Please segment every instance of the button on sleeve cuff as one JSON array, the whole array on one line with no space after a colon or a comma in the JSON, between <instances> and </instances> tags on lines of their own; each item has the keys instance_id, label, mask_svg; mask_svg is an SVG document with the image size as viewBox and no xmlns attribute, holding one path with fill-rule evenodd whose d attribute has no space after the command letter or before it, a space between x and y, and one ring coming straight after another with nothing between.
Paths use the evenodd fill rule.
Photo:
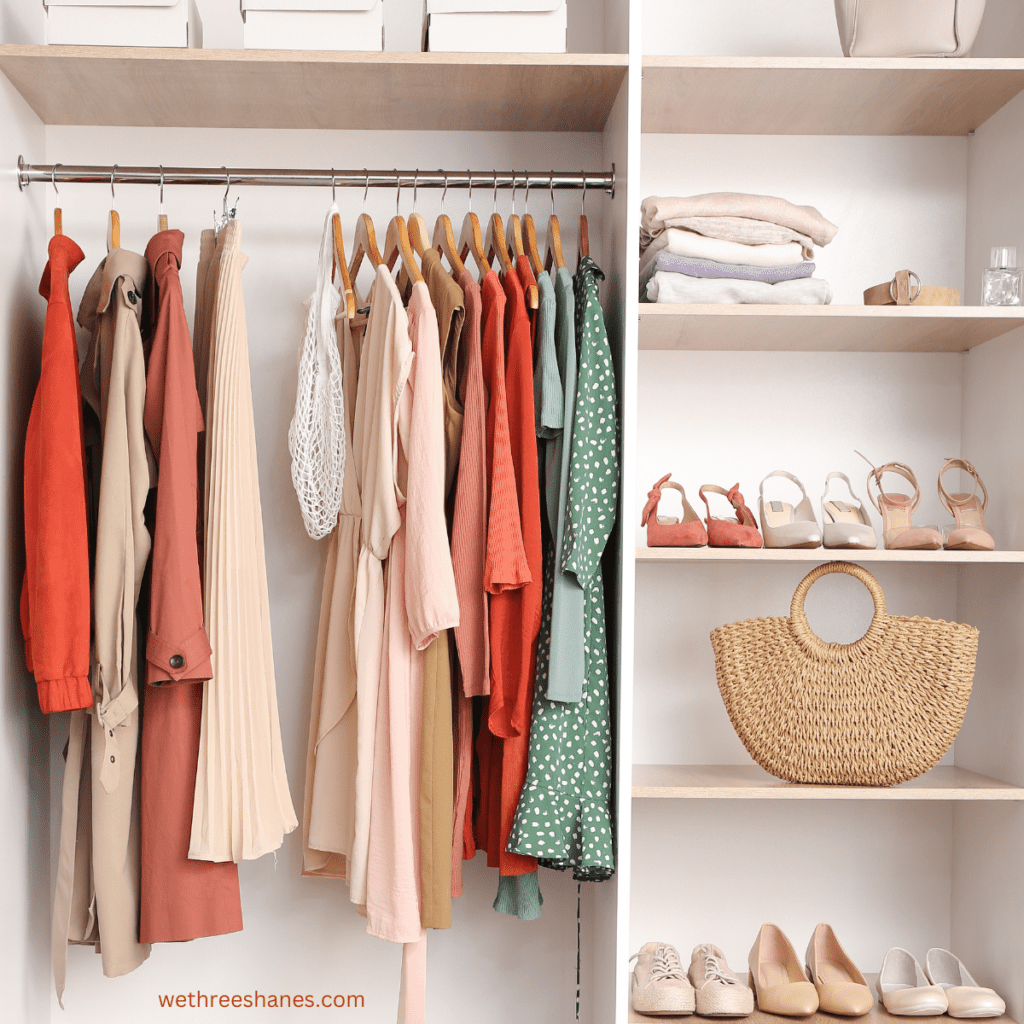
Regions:
<instances>
[{"instance_id":1,"label":"button on sleeve cuff","mask_svg":"<svg viewBox=\"0 0 1024 1024\"><path fill-rule=\"evenodd\" d=\"M201 627L188 638L175 642L151 631L147 637L147 684L160 685L167 682L192 682L209 680L212 675L210 656L212 652L205 628Z\"/></svg>"}]
</instances>

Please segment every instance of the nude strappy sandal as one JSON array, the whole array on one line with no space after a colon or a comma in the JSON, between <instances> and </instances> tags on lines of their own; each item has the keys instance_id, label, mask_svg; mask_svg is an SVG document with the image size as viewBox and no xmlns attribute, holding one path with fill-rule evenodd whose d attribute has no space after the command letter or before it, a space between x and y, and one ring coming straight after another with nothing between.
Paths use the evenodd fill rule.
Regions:
<instances>
[{"instance_id":1,"label":"nude strappy sandal","mask_svg":"<svg viewBox=\"0 0 1024 1024\"><path fill-rule=\"evenodd\" d=\"M708 544L712 547L736 547L759 548L763 546L762 538L757 529L756 521L750 509L745 505L743 495L739 492L738 483L727 491L716 485L702 485L698 493L708 509L707 521ZM737 515L735 519L712 517L709 503L705 492L723 495L728 499Z\"/></svg>"},{"instance_id":2,"label":"nude strappy sandal","mask_svg":"<svg viewBox=\"0 0 1024 1024\"><path fill-rule=\"evenodd\" d=\"M759 513L764 546L768 548L818 548L822 543L822 534L817 523L811 503L800 480L786 471L777 470L768 474L762 481L759 488ZM777 500L764 501L764 483L777 476L789 480L799 488L802 498L796 506Z\"/></svg>"},{"instance_id":3,"label":"nude strappy sandal","mask_svg":"<svg viewBox=\"0 0 1024 1024\"><path fill-rule=\"evenodd\" d=\"M935 526L913 527L912 515L919 505L921 496L919 486L913 471L903 463L891 462L876 468L862 455L872 468L867 478L868 496L882 517L883 545L886 550L940 550L943 545L942 535ZM881 483L882 478L887 472L904 477L913 487L915 492L909 497L901 493L883 491ZM871 491L872 480L879 491L877 501Z\"/></svg>"},{"instance_id":4,"label":"nude strappy sandal","mask_svg":"<svg viewBox=\"0 0 1024 1024\"><path fill-rule=\"evenodd\" d=\"M947 550L994 550L994 540L986 528L984 512L987 508L988 496L986 487L972 464L964 459L947 459L940 470L938 478L938 493L943 505L954 518L956 525L944 527L941 533ZM969 494L964 493L948 494L942 483L944 474L951 469L962 470L970 474L974 481L974 490ZM977 492L980 485L984 499L978 499Z\"/></svg>"},{"instance_id":5,"label":"nude strappy sandal","mask_svg":"<svg viewBox=\"0 0 1024 1024\"><path fill-rule=\"evenodd\" d=\"M689 503L682 486L670 480L671 474L667 474L656 483L648 495L648 501L643 510L641 526L647 526L647 539L648 547L702 547L708 544L708 535L701 519ZM658 515L658 509L663 487L677 489L682 497L683 516L681 520L675 517Z\"/></svg>"},{"instance_id":6,"label":"nude strappy sandal","mask_svg":"<svg viewBox=\"0 0 1024 1024\"><path fill-rule=\"evenodd\" d=\"M877 545L877 536L865 508L853 491L848 477L843 472L832 472L827 475L822 500L823 543L825 548L854 549L875 549ZM834 479L844 481L851 501L829 497L830 485Z\"/></svg>"}]
</instances>

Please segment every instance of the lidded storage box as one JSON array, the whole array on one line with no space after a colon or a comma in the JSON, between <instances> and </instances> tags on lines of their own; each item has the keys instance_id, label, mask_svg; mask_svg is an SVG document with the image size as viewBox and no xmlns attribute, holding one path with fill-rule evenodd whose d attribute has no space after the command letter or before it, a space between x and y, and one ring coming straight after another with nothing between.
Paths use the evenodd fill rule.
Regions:
<instances>
[{"instance_id":1,"label":"lidded storage box","mask_svg":"<svg viewBox=\"0 0 1024 1024\"><path fill-rule=\"evenodd\" d=\"M383 0L241 0L243 24L243 47L247 49L283 49L349 51L383 51Z\"/></svg>"},{"instance_id":2,"label":"lidded storage box","mask_svg":"<svg viewBox=\"0 0 1024 1024\"><path fill-rule=\"evenodd\" d=\"M502 52L567 53L567 0L426 0L427 22L427 41L425 49L436 52Z\"/></svg>"},{"instance_id":3,"label":"lidded storage box","mask_svg":"<svg viewBox=\"0 0 1024 1024\"><path fill-rule=\"evenodd\" d=\"M202 48L202 24L194 0L49 0L44 2L46 43L53 44Z\"/></svg>"}]
</instances>

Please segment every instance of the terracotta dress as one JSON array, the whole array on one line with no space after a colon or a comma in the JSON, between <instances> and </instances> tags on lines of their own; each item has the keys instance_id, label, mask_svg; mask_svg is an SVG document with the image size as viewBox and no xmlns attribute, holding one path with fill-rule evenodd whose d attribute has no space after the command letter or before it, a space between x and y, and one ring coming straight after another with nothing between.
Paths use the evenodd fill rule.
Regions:
<instances>
[{"instance_id":1,"label":"terracotta dress","mask_svg":"<svg viewBox=\"0 0 1024 1024\"><path fill-rule=\"evenodd\" d=\"M193 358L178 276L184 235L179 231L164 231L153 237L146 250L152 281L149 319L155 320L147 341L149 350L144 423L157 466L146 671L141 768L141 872L140 939L144 942L180 941L242 929L237 866L231 862L217 864L188 858L202 709L202 682L211 677L210 646L205 629L196 532L197 510L197 437L203 426L195 382Z\"/></svg>"},{"instance_id":2,"label":"terracotta dress","mask_svg":"<svg viewBox=\"0 0 1024 1024\"><path fill-rule=\"evenodd\" d=\"M287 783L277 704L245 314L241 274L247 259L240 251L241 223L231 220L218 235L215 259L219 259L209 342L207 401L205 555L205 613L212 654L212 679L204 685L202 724L189 857L220 862L254 859L278 848L297 823Z\"/></svg>"},{"instance_id":3,"label":"terracotta dress","mask_svg":"<svg viewBox=\"0 0 1024 1024\"><path fill-rule=\"evenodd\" d=\"M353 610L360 545L361 507L354 456L345 461L341 511L329 541L320 614L307 754L304 811L303 875L348 878L355 833L357 726L357 683L355 646L353 640ZM367 315L361 311L351 322L343 313L335 320L342 351L344 397L348 452L353 452L353 432L360 353ZM364 308L357 295L357 308Z\"/></svg>"},{"instance_id":4,"label":"terracotta dress","mask_svg":"<svg viewBox=\"0 0 1024 1024\"><path fill-rule=\"evenodd\" d=\"M140 320L148 266L142 256L117 247L96 269L79 308L79 323L92 334L82 371L82 392L87 406L86 429L94 565L93 574L92 709L72 713L62 799L61 839L53 917L52 954L58 999L65 988L67 943L95 945L101 953L104 975L117 976L135 970L150 954L150 945L139 943L139 797L137 767L139 721L137 680L138 648L136 607L152 542L143 518L150 477L143 423L146 383Z\"/></svg>"}]
</instances>

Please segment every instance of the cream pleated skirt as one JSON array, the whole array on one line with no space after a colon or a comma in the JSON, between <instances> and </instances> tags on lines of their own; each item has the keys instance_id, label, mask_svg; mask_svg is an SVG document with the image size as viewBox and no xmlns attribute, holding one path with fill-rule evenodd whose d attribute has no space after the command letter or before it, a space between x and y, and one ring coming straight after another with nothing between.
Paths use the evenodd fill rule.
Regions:
<instances>
[{"instance_id":1,"label":"cream pleated skirt","mask_svg":"<svg viewBox=\"0 0 1024 1024\"><path fill-rule=\"evenodd\" d=\"M211 304L206 402L205 572L204 581L206 625L212 649L213 678L204 685L200 747L189 856L193 859L219 861L255 859L278 848L297 822L288 787L278 714L244 304L241 274L247 259L240 251L241 224L232 220L218 234L216 285L207 290L206 301Z\"/></svg>"}]
</instances>

